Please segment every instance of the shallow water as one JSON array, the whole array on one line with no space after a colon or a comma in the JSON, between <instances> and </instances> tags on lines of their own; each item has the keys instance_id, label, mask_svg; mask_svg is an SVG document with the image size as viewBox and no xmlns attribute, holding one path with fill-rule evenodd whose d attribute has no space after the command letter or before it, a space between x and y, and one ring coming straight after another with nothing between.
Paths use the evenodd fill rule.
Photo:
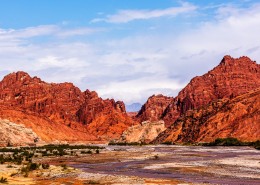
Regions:
<instances>
[{"instance_id":1,"label":"shallow water","mask_svg":"<svg viewBox=\"0 0 260 185\"><path fill-rule=\"evenodd\" d=\"M108 146L106 151L116 155L116 153L122 151L127 151L127 156L123 159L118 158L116 161L105 161L101 163L80 163L71 165L86 171L84 172L118 175L135 176L145 178L168 179L175 179L183 182L194 183L224 184L231 185L260 185L260 153L259 151L249 147L212 147L190 146L169 146L160 145L156 146ZM138 153L138 157L132 158L134 153Z\"/></svg>"}]
</instances>

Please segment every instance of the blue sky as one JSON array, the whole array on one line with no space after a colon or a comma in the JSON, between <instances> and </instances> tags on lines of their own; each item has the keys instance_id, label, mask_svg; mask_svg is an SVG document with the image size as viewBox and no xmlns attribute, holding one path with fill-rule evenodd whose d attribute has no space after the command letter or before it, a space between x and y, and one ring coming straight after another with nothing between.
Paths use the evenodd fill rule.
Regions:
<instances>
[{"instance_id":1,"label":"blue sky","mask_svg":"<svg viewBox=\"0 0 260 185\"><path fill-rule=\"evenodd\" d=\"M62 82L67 81L72 82L83 90L87 89L95 90L104 98L113 98L123 100L128 104L135 102L144 102L149 96L160 93L174 97L189 81L192 77L203 74L218 64L224 55L228 54L234 57L246 55L256 61L260 61L260 1L252 0L235 0L231 1L215 0L101 0L0 0L0 77L14 71L22 70L39 77L48 82Z\"/></svg>"}]
</instances>

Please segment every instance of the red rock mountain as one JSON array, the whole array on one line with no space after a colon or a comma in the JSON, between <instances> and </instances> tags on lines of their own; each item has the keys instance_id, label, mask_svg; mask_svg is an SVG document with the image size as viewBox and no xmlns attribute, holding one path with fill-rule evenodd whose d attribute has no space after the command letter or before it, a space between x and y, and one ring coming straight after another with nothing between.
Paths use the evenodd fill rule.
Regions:
<instances>
[{"instance_id":1,"label":"red rock mountain","mask_svg":"<svg viewBox=\"0 0 260 185\"><path fill-rule=\"evenodd\" d=\"M139 120L144 121L157 121L161 119L162 119L163 114L168 105L172 103L174 100L174 98L172 97L168 97L164 96L161 94L157 95L154 95L150 97L149 98L145 104L143 105L141 109L136 116Z\"/></svg>"},{"instance_id":2,"label":"red rock mountain","mask_svg":"<svg viewBox=\"0 0 260 185\"><path fill-rule=\"evenodd\" d=\"M95 142L93 141L104 142L113 139L118 139L127 128L143 121L147 121L155 122L159 120L164 120L168 129L157 138L156 142L170 141L181 142L209 141L217 137L223 137L230 136L245 140L259 139L259 107L260 65L246 57L242 57L235 59L229 56L225 56L218 66L202 76L193 78L190 82L175 98L159 95L150 97L135 117L135 122L131 117L127 115L124 103L120 101L116 102L112 99L108 99L104 100L98 96L96 92L87 90L83 92L71 83L47 83L36 77L30 77L26 72L18 72L7 75L0 83L0 122L5 125L1 132L11 130L10 134L5 132L5 141L10 141L15 142L16 138L24 138L27 142L37 135L41 141L51 142L56 141ZM19 130L24 130L26 133L19 137L12 138L16 133L19 134ZM9 122L2 119L7 119L11 122Z\"/></svg>"},{"instance_id":3,"label":"red rock mountain","mask_svg":"<svg viewBox=\"0 0 260 185\"><path fill-rule=\"evenodd\" d=\"M124 130L135 123L132 119L127 116L123 102L99 98L96 92L87 90L85 92L81 92L79 88L75 87L72 83L62 83L58 84L54 83L47 83L36 77L30 77L26 72L18 72L7 75L0 83L0 107L2 108L0 112L0 118L4 119L7 118L12 121L19 122L31 127L33 131L47 141L62 140L105 140L109 138L118 138Z\"/></svg>"},{"instance_id":4,"label":"red rock mountain","mask_svg":"<svg viewBox=\"0 0 260 185\"><path fill-rule=\"evenodd\" d=\"M192 109L196 109L206 105L211 102L218 99L227 98L233 98L237 96L260 87L260 65L246 57L242 57L235 59L229 56L225 56L217 67L202 76L194 77L190 82L174 99L170 104L168 100L167 102L168 97L160 97L160 100L158 100L158 105L148 109L145 107L151 107L149 101L155 98L150 97L144 106L142 110L138 113L137 117L143 121L151 119L148 115L152 113L159 119L163 119L168 127L175 122L174 121L189 110ZM163 98L166 101L162 101ZM153 116L150 117L154 118Z\"/></svg>"},{"instance_id":5,"label":"red rock mountain","mask_svg":"<svg viewBox=\"0 0 260 185\"><path fill-rule=\"evenodd\" d=\"M175 121L168 129L163 132L153 141L154 143L173 142L181 143L186 142L210 142L218 138L233 137L243 141L253 141L260 140L260 88L249 92L232 99L227 98L221 99L214 101L207 105L199 109L192 110L186 111L186 113Z\"/></svg>"}]
</instances>

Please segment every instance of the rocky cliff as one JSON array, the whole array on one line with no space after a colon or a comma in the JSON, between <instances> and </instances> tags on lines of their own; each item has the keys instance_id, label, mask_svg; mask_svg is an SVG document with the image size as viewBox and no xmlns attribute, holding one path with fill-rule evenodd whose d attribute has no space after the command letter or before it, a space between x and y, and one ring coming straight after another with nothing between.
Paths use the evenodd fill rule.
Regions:
<instances>
[{"instance_id":1,"label":"rocky cliff","mask_svg":"<svg viewBox=\"0 0 260 185\"><path fill-rule=\"evenodd\" d=\"M136 117L140 122L145 121L158 121L162 119L164 114L164 112L169 105L174 101L174 98L172 97L168 97L161 94L157 95L154 95L148 98L147 102L143 105L141 109L136 116Z\"/></svg>"},{"instance_id":2,"label":"rocky cliff","mask_svg":"<svg viewBox=\"0 0 260 185\"><path fill-rule=\"evenodd\" d=\"M72 83L62 83L58 84L54 83L47 83L36 77L30 77L26 72L18 72L7 75L0 83L0 106L2 109L0 116L2 118L7 118L14 121L18 121L27 125L32 122L34 122L31 126L35 133L41 136L43 140L78 140L76 139L85 140L105 140L108 138L118 138L125 129L131 125L136 124L133 120L127 116L123 102L116 102L113 100L99 98L96 92L87 90L85 92L81 92L79 88L75 87ZM42 128L50 131L47 132L42 130Z\"/></svg>"},{"instance_id":3,"label":"rocky cliff","mask_svg":"<svg viewBox=\"0 0 260 185\"><path fill-rule=\"evenodd\" d=\"M211 142L217 138L221 138L232 137L237 138L242 141L253 141L260 140L260 88L257 89L249 92L232 99L227 98L221 99L214 101L209 104L198 109L186 111L185 114L176 120L173 125L159 135L152 143L173 142Z\"/></svg>"},{"instance_id":4,"label":"rocky cliff","mask_svg":"<svg viewBox=\"0 0 260 185\"><path fill-rule=\"evenodd\" d=\"M50 142L57 141L85 141L98 141L102 142L120 138L122 133L130 127L146 121L153 124L137 126L126 134L125 141L133 142L131 137L135 138L135 131L140 134L139 140L151 140L150 136L155 137L157 131L145 136L150 130L156 130L158 121L163 120L168 129L157 138L156 142L170 141L183 142L208 141L216 137L228 136L237 137L244 140L250 140L255 139L259 136L259 132L253 132L252 129L259 129L259 118L256 114L259 107L259 100L257 92L246 95L245 93L260 87L260 65L246 57L242 57L235 59L229 56L225 56L218 66L204 75L193 78L187 86L174 98L161 95L152 95L143 106L133 120L130 115L134 116L134 114L126 114L124 102L100 98L96 92L87 90L83 92L71 83L47 83L36 77L30 77L26 72L18 72L7 75L0 83L0 119L7 119L16 124L21 124L30 129L43 141Z\"/></svg>"},{"instance_id":5,"label":"rocky cliff","mask_svg":"<svg viewBox=\"0 0 260 185\"><path fill-rule=\"evenodd\" d=\"M174 121L189 110L199 108L215 100L226 98L233 98L237 96L241 95L249 91L260 87L260 65L253 61L247 57L241 57L236 59L229 56L225 56L217 67L205 74L204 75L193 78L187 86L182 90L180 92L177 97L171 99L171 101L161 101L157 104L153 103L151 107L149 100L144 104L142 110L138 113L137 117L141 119L142 121L151 119L156 120L163 119L168 127L175 122ZM162 97L164 98L159 99L166 99L166 97ZM154 99L152 97L148 99Z\"/></svg>"}]
</instances>

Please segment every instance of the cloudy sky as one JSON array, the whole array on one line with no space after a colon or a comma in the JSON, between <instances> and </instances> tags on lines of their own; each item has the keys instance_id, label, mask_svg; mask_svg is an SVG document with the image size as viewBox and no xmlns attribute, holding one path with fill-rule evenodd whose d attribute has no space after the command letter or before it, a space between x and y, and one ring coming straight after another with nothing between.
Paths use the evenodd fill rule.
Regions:
<instances>
[{"instance_id":1,"label":"cloudy sky","mask_svg":"<svg viewBox=\"0 0 260 185\"><path fill-rule=\"evenodd\" d=\"M225 54L235 57L246 55L260 63L260 0L210 0L84 0L0 0L0 78L11 72L23 70L27 72L32 76L38 76L48 82L72 82L82 90L88 89L97 91L102 98L113 98L124 101L128 104L135 102L144 103L149 96L160 93L170 96L175 96L189 81L192 77L204 74L218 64Z\"/></svg>"}]
</instances>

